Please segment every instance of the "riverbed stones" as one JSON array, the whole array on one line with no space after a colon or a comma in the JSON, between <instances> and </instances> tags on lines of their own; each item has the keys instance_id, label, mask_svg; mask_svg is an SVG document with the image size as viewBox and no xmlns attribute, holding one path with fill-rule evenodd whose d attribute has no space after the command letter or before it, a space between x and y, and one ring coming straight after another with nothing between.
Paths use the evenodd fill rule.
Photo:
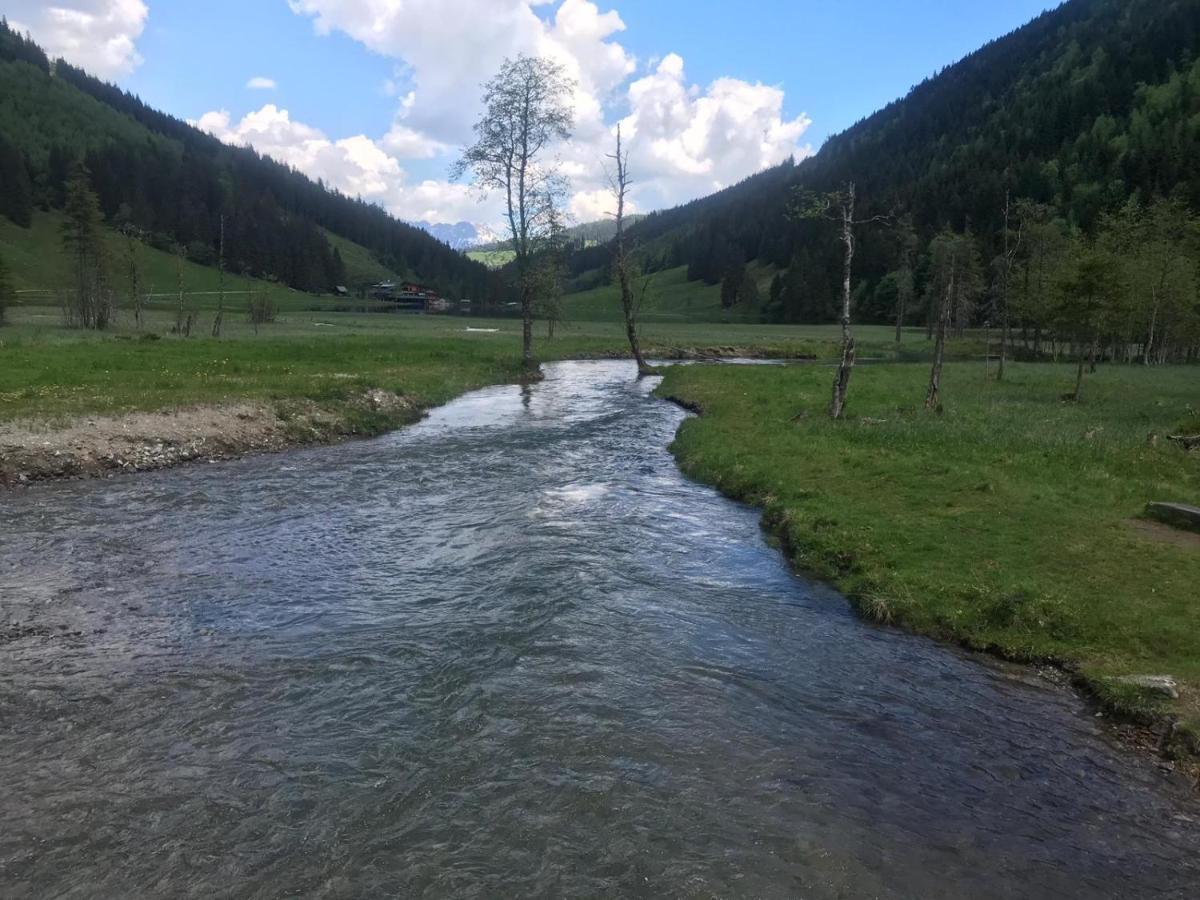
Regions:
<instances>
[{"instance_id":1,"label":"riverbed stones","mask_svg":"<svg viewBox=\"0 0 1200 900\"><path fill-rule=\"evenodd\" d=\"M1179 699L1179 691L1178 684L1173 677L1162 675L1139 675L1118 677L1113 680L1117 683L1137 688L1172 699Z\"/></svg>"},{"instance_id":2,"label":"riverbed stones","mask_svg":"<svg viewBox=\"0 0 1200 900\"><path fill-rule=\"evenodd\" d=\"M1200 507L1180 503L1168 502L1152 502L1147 505L1146 514L1152 518L1174 527L1200 532Z\"/></svg>"}]
</instances>

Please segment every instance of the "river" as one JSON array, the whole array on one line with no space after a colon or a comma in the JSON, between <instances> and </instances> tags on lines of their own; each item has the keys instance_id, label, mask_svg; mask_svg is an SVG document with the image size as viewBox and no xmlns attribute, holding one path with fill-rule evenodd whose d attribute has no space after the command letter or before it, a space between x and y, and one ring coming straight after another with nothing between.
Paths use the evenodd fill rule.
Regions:
<instances>
[{"instance_id":1,"label":"river","mask_svg":"<svg viewBox=\"0 0 1200 900\"><path fill-rule=\"evenodd\" d=\"M685 412L656 399L625 363L560 363L535 388L497 387L460 398L413 427L377 440L95 482L47 484L0 498L0 897L184 897L1193 898L1200 875L1200 816L1195 802L1146 762L1114 749L1091 714L1069 693L916 637L862 623L835 592L794 575L760 533L757 514L681 477L666 449Z\"/></svg>"}]
</instances>

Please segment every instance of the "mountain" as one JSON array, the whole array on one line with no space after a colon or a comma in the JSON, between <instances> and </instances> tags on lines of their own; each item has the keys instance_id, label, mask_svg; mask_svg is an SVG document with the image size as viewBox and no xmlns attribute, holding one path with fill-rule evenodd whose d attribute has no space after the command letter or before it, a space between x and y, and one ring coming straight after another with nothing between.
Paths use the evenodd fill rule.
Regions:
<instances>
[{"instance_id":1,"label":"mountain","mask_svg":"<svg viewBox=\"0 0 1200 900\"><path fill-rule=\"evenodd\" d=\"M412 223L455 250L463 251L473 249L496 242L498 238L497 233L487 226L463 221L453 224L420 221Z\"/></svg>"},{"instance_id":2,"label":"mountain","mask_svg":"<svg viewBox=\"0 0 1200 900\"><path fill-rule=\"evenodd\" d=\"M76 160L84 160L107 223L138 228L152 245L168 251L180 246L194 263L215 264L223 225L226 263L235 273L271 278L303 291L326 292L346 278L347 266L331 235L358 246L382 268L431 284L449 297L486 296L489 282L488 271L415 226L397 220L378 207L341 194L247 148L233 148L182 121L148 107L137 98L60 60L52 62L38 46L0 22L0 214L27 228L34 208L61 209L68 170Z\"/></svg>"},{"instance_id":3,"label":"mountain","mask_svg":"<svg viewBox=\"0 0 1200 900\"><path fill-rule=\"evenodd\" d=\"M616 233L616 224L614 219L604 219L593 222L579 224L567 228L565 232L567 238L578 250L593 248L611 241ZM481 239L469 248L483 252L500 252L509 250L511 246L509 240L502 235L494 232L488 232L488 239L482 240L485 235L481 232L479 236ZM646 217L641 214L633 214L626 217L627 225L631 226Z\"/></svg>"},{"instance_id":4,"label":"mountain","mask_svg":"<svg viewBox=\"0 0 1200 900\"><path fill-rule=\"evenodd\" d=\"M790 161L719 193L645 218L629 233L651 270L688 266L690 277L712 283L751 260L800 274L809 317L830 318L838 290L842 258L836 237L825 223L797 219L791 212L796 190L834 191L856 181L862 215L910 214L923 247L944 227L968 231L978 240L984 259L993 259L1001 243L1006 195L1047 205L1069 228L1089 235L1105 215L1134 200L1172 194L1200 208L1200 0L1071 0L924 81L906 96L829 140L816 156L797 164ZM865 313L883 315L873 295L895 261L894 241L885 229L864 229L856 262ZM601 270L607 260L605 247L575 254L572 275Z\"/></svg>"}]
</instances>

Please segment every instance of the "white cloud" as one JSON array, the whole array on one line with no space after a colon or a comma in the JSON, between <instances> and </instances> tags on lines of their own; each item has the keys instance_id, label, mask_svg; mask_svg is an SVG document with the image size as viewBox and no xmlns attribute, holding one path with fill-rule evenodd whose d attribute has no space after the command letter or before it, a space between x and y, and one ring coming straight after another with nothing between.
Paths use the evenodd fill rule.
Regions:
<instances>
[{"instance_id":1,"label":"white cloud","mask_svg":"<svg viewBox=\"0 0 1200 900\"><path fill-rule=\"evenodd\" d=\"M581 223L590 223L615 216L616 210L616 198L611 190L604 188L599 189L578 191L571 198L569 211L574 220ZM627 200L626 207L626 214L635 214L638 210L636 204Z\"/></svg>"},{"instance_id":2,"label":"white cloud","mask_svg":"<svg viewBox=\"0 0 1200 900\"><path fill-rule=\"evenodd\" d=\"M399 218L416 221L449 222L491 220L498 212L493 205L480 207L478 196L466 185L431 180L410 184L399 160L387 152L384 145L363 135L333 141L318 129L292 119L288 111L273 104L268 104L235 122L227 111L208 112L192 124L233 145L254 147L258 152L291 166L345 193L380 205Z\"/></svg>"},{"instance_id":3,"label":"white cloud","mask_svg":"<svg viewBox=\"0 0 1200 900\"><path fill-rule=\"evenodd\" d=\"M246 87L252 90L274 90L278 87L275 80L271 78L263 76L256 76L248 80Z\"/></svg>"},{"instance_id":4,"label":"white cloud","mask_svg":"<svg viewBox=\"0 0 1200 900\"><path fill-rule=\"evenodd\" d=\"M668 203L722 189L753 173L782 162L790 155L807 156L812 150L799 144L812 121L804 115L788 120L783 117L784 94L779 88L721 77L702 92L687 83L683 60L673 53L662 60L655 72L633 82L628 89L630 112L621 124L635 158L633 164L661 200Z\"/></svg>"},{"instance_id":5,"label":"white cloud","mask_svg":"<svg viewBox=\"0 0 1200 900\"><path fill-rule=\"evenodd\" d=\"M136 49L136 42L143 32L149 11L144 0L8 0L3 11L11 26L20 32L29 32L51 57L61 57L99 77L113 79L131 73L143 61Z\"/></svg>"},{"instance_id":6,"label":"white cloud","mask_svg":"<svg viewBox=\"0 0 1200 900\"><path fill-rule=\"evenodd\" d=\"M381 92L398 100L395 120L386 135L374 140L364 136L334 141L269 104L233 126L225 114L223 138L248 144L342 190L378 202L399 216L438 222L472 221L493 224L497 219L497 197L478 208L475 194L465 186L432 179L408 185L402 162L426 159L448 168L457 148L469 142L480 107L481 85L496 72L504 59L522 53L545 55L560 61L578 84L572 99L576 114L575 138L557 151L575 192L569 210L579 222L601 218L612 210L605 171L617 121L621 121L635 181L632 201L640 210L670 206L718 190L788 157L810 152L800 141L810 123L807 117L784 118L784 92L776 87L724 77L703 88L688 81L683 58L671 52L644 70L617 40L627 27L616 10L603 10L593 0L288 0L294 13L311 18L319 35L341 31L397 64ZM540 16L535 6L553 7Z\"/></svg>"}]
</instances>

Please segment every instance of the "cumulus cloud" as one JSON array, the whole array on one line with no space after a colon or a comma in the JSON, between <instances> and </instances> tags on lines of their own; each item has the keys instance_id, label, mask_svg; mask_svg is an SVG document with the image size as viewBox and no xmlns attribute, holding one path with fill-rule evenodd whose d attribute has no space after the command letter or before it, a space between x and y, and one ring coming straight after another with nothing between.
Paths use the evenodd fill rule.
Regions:
<instances>
[{"instance_id":1,"label":"cumulus cloud","mask_svg":"<svg viewBox=\"0 0 1200 900\"><path fill-rule=\"evenodd\" d=\"M271 78L263 76L256 76L248 80L246 87L252 90L274 90L278 87L275 80Z\"/></svg>"},{"instance_id":2,"label":"cumulus cloud","mask_svg":"<svg viewBox=\"0 0 1200 900\"><path fill-rule=\"evenodd\" d=\"M467 185L425 180L411 185L399 160L387 152L384 145L363 135L333 141L319 129L292 119L288 111L273 104L268 104L235 122L227 110L210 112L191 123L229 144L252 147L257 151L295 168L335 189L380 205L396 216L408 220L451 221L491 219L499 213L493 206L480 209L478 198Z\"/></svg>"},{"instance_id":3,"label":"cumulus cloud","mask_svg":"<svg viewBox=\"0 0 1200 900\"><path fill-rule=\"evenodd\" d=\"M672 53L644 67L618 41L626 26L617 10L603 10L594 0L288 0L294 13L311 18L318 34L341 32L396 62L395 73L382 90L399 101L394 123L387 134L373 141L365 136L335 141L287 118L287 113L269 105L229 128L238 142L247 143L345 191L379 202L398 215L438 222L494 222L496 201L476 209L472 192L464 186L435 180L405 185L402 163L414 159L450 163L457 148L469 143L480 108L480 86L498 70L503 60L525 52L559 60L576 83L573 100L576 118L575 139L556 150L575 191L569 210L578 221L591 221L612 211L604 169L617 122L621 123L636 180L632 202L642 210L677 204L724 187L765 167L811 151L800 142L811 121L806 117L785 118L782 89L725 77L705 87L688 82L683 58Z\"/></svg>"},{"instance_id":4,"label":"cumulus cloud","mask_svg":"<svg viewBox=\"0 0 1200 900\"><path fill-rule=\"evenodd\" d=\"M136 42L143 32L149 11L144 0L9 0L4 6L4 12L11 26L20 32L28 32L53 57L60 57L102 78L114 79L131 72L143 61L136 48Z\"/></svg>"},{"instance_id":5,"label":"cumulus cloud","mask_svg":"<svg viewBox=\"0 0 1200 900\"><path fill-rule=\"evenodd\" d=\"M803 156L811 151L799 143L812 122L806 115L787 120L783 114L784 94L779 88L727 78L718 79L702 92L687 83L683 60L673 53L660 62L655 72L631 83L628 92L631 113L622 121L623 131L638 153L637 166L665 202L718 190L764 168L778 164L790 156Z\"/></svg>"}]
</instances>

